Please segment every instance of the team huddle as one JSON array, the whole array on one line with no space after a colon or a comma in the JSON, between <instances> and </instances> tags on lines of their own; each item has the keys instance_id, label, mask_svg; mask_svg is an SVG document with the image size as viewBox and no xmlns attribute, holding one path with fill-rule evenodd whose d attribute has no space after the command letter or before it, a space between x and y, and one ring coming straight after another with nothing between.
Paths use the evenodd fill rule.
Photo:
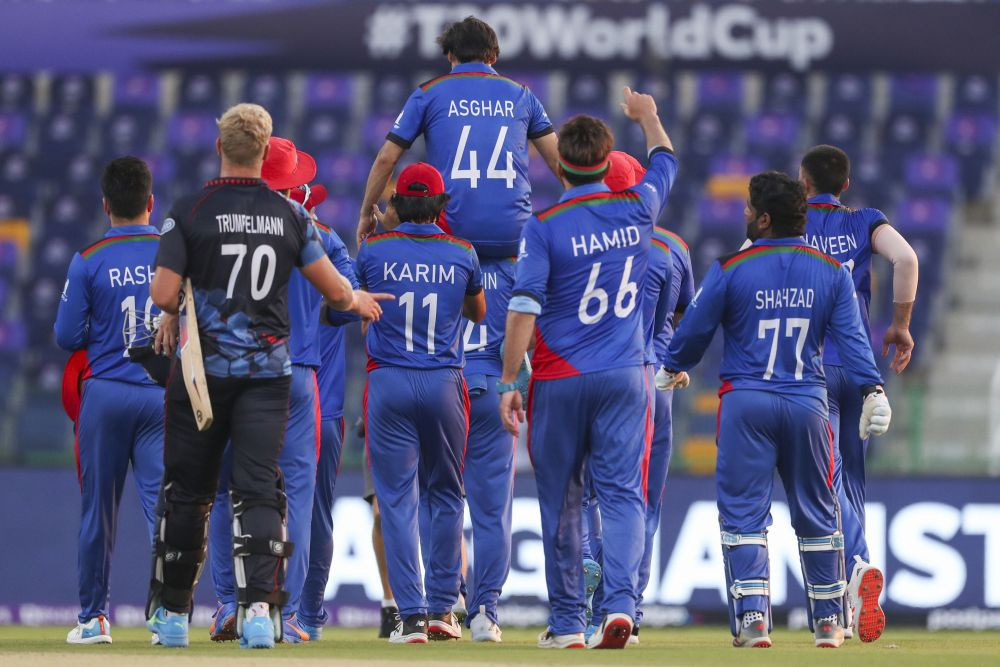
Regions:
<instances>
[{"instance_id":1,"label":"team huddle","mask_svg":"<svg viewBox=\"0 0 1000 667\"><path fill-rule=\"evenodd\" d=\"M160 228L150 225L152 176L143 161L125 156L108 164L100 181L111 229L72 259L55 326L58 345L72 352L63 395L75 427L83 505L79 547L80 616L68 643L111 643L108 579L119 499L130 462L150 531L152 560L146 619L156 645L187 647L193 592L207 560L219 602L210 636L254 649L322 639L323 595L332 558L332 506L344 437L345 329L361 323L367 359L363 425L370 490L384 566L383 636L395 644L460 639L466 627L474 641L501 642L497 605L510 568L515 443L524 423L537 488L550 615L540 648L622 648L639 641L642 610L671 452L672 393L684 388L720 326L723 334L716 485L733 646L771 646L767 538L775 467L784 485L799 548L815 646L836 648L851 636L874 642L884 630L883 574L870 563L864 535L865 453L869 436L887 432L892 414L874 358L868 321L871 254L877 252L892 261L894 313L882 350L895 346L892 370L903 371L914 347L908 329L917 283L917 256L879 210L849 210L838 198L849 185L850 161L837 147L817 146L806 153L797 179L771 170L751 178L745 212L747 243L713 263L696 293L687 245L676 233L658 227L680 164L652 97L625 89L621 109L647 139L644 160L619 152L604 120L580 114L556 129L531 90L495 72L500 47L493 29L473 16L449 26L437 40L452 69L414 90L372 164L358 221L356 258L314 214L324 195L312 156L273 134L270 115L260 105L237 104L219 118L220 177L173 203ZM533 213L528 175L529 143L566 189L556 205ZM384 211L378 204L406 150L423 135L429 160L401 169ZM466 572L462 529L466 501L472 520L472 563Z\"/></svg>"}]
</instances>

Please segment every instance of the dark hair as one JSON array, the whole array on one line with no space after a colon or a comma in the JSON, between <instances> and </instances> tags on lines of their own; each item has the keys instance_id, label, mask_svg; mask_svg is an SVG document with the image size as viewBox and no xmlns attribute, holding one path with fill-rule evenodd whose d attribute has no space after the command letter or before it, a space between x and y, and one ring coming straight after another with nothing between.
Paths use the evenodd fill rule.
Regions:
<instances>
[{"instance_id":1,"label":"dark hair","mask_svg":"<svg viewBox=\"0 0 1000 667\"><path fill-rule=\"evenodd\" d=\"M801 167L812 183L818 193L839 196L850 175L850 161L848 156L842 149L829 145L818 145L808 150L801 161Z\"/></svg>"},{"instance_id":2,"label":"dark hair","mask_svg":"<svg viewBox=\"0 0 1000 667\"><path fill-rule=\"evenodd\" d=\"M805 233L806 215L807 206L804 187L802 183L782 172L771 171L758 174L751 178L749 189L750 205L758 216L766 213L770 214L773 236L778 238L800 236Z\"/></svg>"},{"instance_id":3,"label":"dark hair","mask_svg":"<svg viewBox=\"0 0 1000 667\"><path fill-rule=\"evenodd\" d=\"M559 130L558 139L558 151L560 158L572 165L587 167L597 165L606 160L614 145L614 137L608 125L601 119L586 115L577 115L565 122ZM602 181L607 173L606 169L594 175L580 175L571 173L564 169L563 173L567 181L573 186Z\"/></svg>"},{"instance_id":4,"label":"dark hair","mask_svg":"<svg viewBox=\"0 0 1000 667\"><path fill-rule=\"evenodd\" d=\"M448 194L442 194L425 197L399 194L395 193L390 198L389 203L395 210L400 222L435 223L450 198Z\"/></svg>"},{"instance_id":5,"label":"dark hair","mask_svg":"<svg viewBox=\"0 0 1000 667\"><path fill-rule=\"evenodd\" d=\"M460 63L475 62L495 62L498 58L500 52L497 35L490 25L472 16L468 16L464 20L450 24L436 40L445 56L452 54Z\"/></svg>"},{"instance_id":6,"label":"dark hair","mask_svg":"<svg viewBox=\"0 0 1000 667\"><path fill-rule=\"evenodd\" d=\"M114 159L106 165L102 173L100 183L101 189L112 215L129 220L136 218L145 211L152 189L152 174L144 161L135 157L127 156Z\"/></svg>"}]
</instances>

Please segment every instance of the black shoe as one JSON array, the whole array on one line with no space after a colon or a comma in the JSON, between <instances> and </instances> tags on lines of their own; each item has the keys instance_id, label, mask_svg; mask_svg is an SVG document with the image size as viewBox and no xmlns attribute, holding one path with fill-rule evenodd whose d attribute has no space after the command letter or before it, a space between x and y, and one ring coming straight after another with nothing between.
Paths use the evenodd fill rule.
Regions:
<instances>
[{"instance_id":1,"label":"black shoe","mask_svg":"<svg viewBox=\"0 0 1000 667\"><path fill-rule=\"evenodd\" d=\"M389 643L401 643L424 644L428 643L428 625L427 616L419 614L413 614L398 622L390 634L389 639ZM399 618L398 613L394 617Z\"/></svg>"},{"instance_id":2,"label":"black shoe","mask_svg":"<svg viewBox=\"0 0 1000 667\"><path fill-rule=\"evenodd\" d=\"M380 626L378 638L389 638L391 634L400 621L397 607L381 607L381 617Z\"/></svg>"}]
</instances>

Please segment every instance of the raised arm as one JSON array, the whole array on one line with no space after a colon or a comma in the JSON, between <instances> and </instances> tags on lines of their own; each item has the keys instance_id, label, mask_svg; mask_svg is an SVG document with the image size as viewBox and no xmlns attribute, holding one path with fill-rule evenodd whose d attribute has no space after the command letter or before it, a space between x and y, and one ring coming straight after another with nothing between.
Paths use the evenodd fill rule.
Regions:
<instances>
[{"instance_id":1,"label":"raised arm","mask_svg":"<svg viewBox=\"0 0 1000 667\"><path fill-rule=\"evenodd\" d=\"M356 241L359 248L362 240L375 230L375 220L372 212L373 206L377 204L398 162L405 151L403 147L392 141L387 140L379 151L372 166L367 181L363 201L361 206L356 234Z\"/></svg>"}]
</instances>

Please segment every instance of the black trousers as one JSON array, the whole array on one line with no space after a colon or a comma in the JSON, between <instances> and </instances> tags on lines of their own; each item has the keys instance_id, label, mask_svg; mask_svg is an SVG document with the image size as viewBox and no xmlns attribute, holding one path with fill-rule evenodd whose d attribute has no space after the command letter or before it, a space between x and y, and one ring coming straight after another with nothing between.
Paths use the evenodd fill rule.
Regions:
<instances>
[{"instance_id":1,"label":"black trousers","mask_svg":"<svg viewBox=\"0 0 1000 667\"><path fill-rule=\"evenodd\" d=\"M242 503L248 508L240 516L242 533L253 538L284 541L285 500L278 458L283 445L288 412L291 377L258 379L206 377L214 417L211 427L203 432L198 430L178 363L168 383L165 398L164 482L161 497L161 511L165 518L164 542L172 549L183 551L205 550L207 517L217 490L221 458L227 442L232 442L232 468L229 483L234 502ZM272 555L250 554L243 559L246 578L246 602L273 602L284 580L283 559ZM188 612L200 566L189 562L167 563L163 567L163 604L169 611Z\"/></svg>"}]
</instances>

